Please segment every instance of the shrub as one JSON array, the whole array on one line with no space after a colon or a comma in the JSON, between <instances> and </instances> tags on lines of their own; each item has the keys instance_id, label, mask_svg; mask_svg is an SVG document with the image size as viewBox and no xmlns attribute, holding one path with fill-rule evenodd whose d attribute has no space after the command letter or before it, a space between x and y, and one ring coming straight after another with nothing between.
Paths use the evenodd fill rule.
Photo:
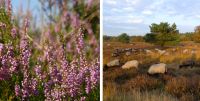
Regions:
<instances>
[{"instance_id":1,"label":"shrub","mask_svg":"<svg viewBox=\"0 0 200 101\"><path fill-rule=\"evenodd\" d=\"M125 43L129 43L130 39L130 38L126 33L122 33L122 34L118 36L118 41Z\"/></svg>"}]
</instances>

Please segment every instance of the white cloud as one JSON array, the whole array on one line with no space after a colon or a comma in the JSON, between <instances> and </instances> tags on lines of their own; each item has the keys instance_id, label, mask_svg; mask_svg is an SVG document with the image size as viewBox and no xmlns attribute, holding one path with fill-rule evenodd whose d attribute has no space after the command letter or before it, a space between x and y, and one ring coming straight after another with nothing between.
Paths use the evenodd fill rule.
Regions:
<instances>
[{"instance_id":1,"label":"white cloud","mask_svg":"<svg viewBox=\"0 0 200 101\"><path fill-rule=\"evenodd\" d=\"M154 13L150 10L145 10L141 12L143 13L141 14L148 15L152 15Z\"/></svg>"},{"instance_id":2,"label":"white cloud","mask_svg":"<svg viewBox=\"0 0 200 101\"><path fill-rule=\"evenodd\" d=\"M126 0L127 4L133 5L137 5L141 0Z\"/></svg>"},{"instance_id":3,"label":"white cloud","mask_svg":"<svg viewBox=\"0 0 200 101\"><path fill-rule=\"evenodd\" d=\"M104 16L104 21L108 23L117 23L132 24L139 24L144 22L145 21L141 18L143 17L137 16L128 15L124 16Z\"/></svg>"},{"instance_id":4,"label":"white cloud","mask_svg":"<svg viewBox=\"0 0 200 101\"><path fill-rule=\"evenodd\" d=\"M196 15L196 18L200 18L200 15Z\"/></svg>"},{"instance_id":5,"label":"white cloud","mask_svg":"<svg viewBox=\"0 0 200 101\"><path fill-rule=\"evenodd\" d=\"M122 10L121 9L113 8L110 10L113 12L122 12Z\"/></svg>"},{"instance_id":6,"label":"white cloud","mask_svg":"<svg viewBox=\"0 0 200 101\"><path fill-rule=\"evenodd\" d=\"M105 3L112 5L116 5L117 3L117 1L115 0L106 0Z\"/></svg>"},{"instance_id":7,"label":"white cloud","mask_svg":"<svg viewBox=\"0 0 200 101\"><path fill-rule=\"evenodd\" d=\"M135 18L128 20L127 24L128 23L138 24L143 23L144 20L140 18Z\"/></svg>"},{"instance_id":8,"label":"white cloud","mask_svg":"<svg viewBox=\"0 0 200 101\"><path fill-rule=\"evenodd\" d=\"M123 8L123 11L134 11L134 8L132 7L127 7Z\"/></svg>"},{"instance_id":9,"label":"white cloud","mask_svg":"<svg viewBox=\"0 0 200 101\"><path fill-rule=\"evenodd\" d=\"M159 9L159 7L162 7L162 3L163 5L165 0L158 0L154 1L151 5L150 3L149 9Z\"/></svg>"},{"instance_id":10,"label":"white cloud","mask_svg":"<svg viewBox=\"0 0 200 101\"><path fill-rule=\"evenodd\" d=\"M166 12L170 15L173 15L177 13L176 11L171 11L173 10Z\"/></svg>"}]
</instances>

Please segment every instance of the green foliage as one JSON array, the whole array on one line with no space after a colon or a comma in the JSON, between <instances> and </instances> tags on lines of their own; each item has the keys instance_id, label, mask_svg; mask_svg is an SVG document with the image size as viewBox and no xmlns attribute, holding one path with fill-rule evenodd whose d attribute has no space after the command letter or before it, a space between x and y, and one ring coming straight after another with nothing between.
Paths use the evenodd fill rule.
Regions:
<instances>
[{"instance_id":1,"label":"green foliage","mask_svg":"<svg viewBox=\"0 0 200 101\"><path fill-rule=\"evenodd\" d=\"M130 39L130 38L126 33L122 33L122 34L118 36L118 41L125 43L129 43Z\"/></svg>"},{"instance_id":2,"label":"green foliage","mask_svg":"<svg viewBox=\"0 0 200 101\"><path fill-rule=\"evenodd\" d=\"M152 43L156 41L156 34L151 33L147 33L144 37L144 39L147 43L148 42Z\"/></svg>"},{"instance_id":3,"label":"green foliage","mask_svg":"<svg viewBox=\"0 0 200 101\"><path fill-rule=\"evenodd\" d=\"M0 42L3 43L7 43L11 41L12 39L11 34L10 36L12 26L10 18L7 14L4 8L0 8L0 23L2 23L6 25L5 28L0 28Z\"/></svg>"},{"instance_id":4,"label":"green foliage","mask_svg":"<svg viewBox=\"0 0 200 101\"><path fill-rule=\"evenodd\" d=\"M154 23L149 26L150 27L150 31L151 33L146 35L144 39L148 42L151 42L157 44L161 46L170 45L177 45L175 44L179 43L180 39L179 41L180 37L179 39L179 31L178 31L175 23L170 26L171 25L166 22L162 22L159 24Z\"/></svg>"}]
</instances>

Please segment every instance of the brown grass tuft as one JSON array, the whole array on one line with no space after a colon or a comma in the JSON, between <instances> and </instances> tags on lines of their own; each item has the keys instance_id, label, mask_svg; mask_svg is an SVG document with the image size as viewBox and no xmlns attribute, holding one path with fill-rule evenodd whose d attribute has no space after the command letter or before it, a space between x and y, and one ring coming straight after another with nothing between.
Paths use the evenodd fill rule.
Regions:
<instances>
[{"instance_id":1,"label":"brown grass tuft","mask_svg":"<svg viewBox=\"0 0 200 101\"><path fill-rule=\"evenodd\" d=\"M142 91L147 90L152 90L157 88L161 86L162 82L157 79L153 78L146 74L141 74L139 75L138 75L134 78L128 81L124 86L125 88L130 89L138 90Z\"/></svg>"},{"instance_id":2,"label":"brown grass tuft","mask_svg":"<svg viewBox=\"0 0 200 101\"><path fill-rule=\"evenodd\" d=\"M180 97L185 94L188 93L189 93L190 89L190 86L189 81L186 77L180 76L181 77L177 77L173 78L167 82L166 87L165 85L165 90L169 93L175 96Z\"/></svg>"},{"instance_id":3,"label":"brown grass tuft","mask_svg":"<svg viewBox=\"0 0 200 101\"><path fill-rule=\"evenodd\" d=\"M194 97L195 96L193 96L190 94L184 94L186 95L182 95L179 100L182 101L196 101Z\"/></svg>"}]
</instances>

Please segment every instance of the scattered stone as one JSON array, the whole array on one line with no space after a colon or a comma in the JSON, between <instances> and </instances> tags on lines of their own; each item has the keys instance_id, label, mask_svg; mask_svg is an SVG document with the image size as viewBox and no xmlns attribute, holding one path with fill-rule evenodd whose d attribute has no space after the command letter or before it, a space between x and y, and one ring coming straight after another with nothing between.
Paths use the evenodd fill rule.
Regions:
<instances>
[{"instance_id":1,"label":"scattered stone","mask_svg":"<svg viewBox=\"0 0 200 101\"><path fill-rule=\"evenodd\" d=\"M133 61L129 61L125 63L122 67L122 69L127 69L134 68L138 69L139 62L136 60L131 60Z\"/></svg>"},{"instance_id":2,"label":"scattered stone","mask_svg":"<svg viewBox=\"0 0 200 101\"><path fill-rule=\"evenodd\" d=\"M151 50L146 49L145 51L148 55L149 52L150 54L153 53Z\"/></svg>"},{"instance_id":3,"label":"scattered stone","mask_svg":"<svg viewBox=\"0 0 200 101\"><path fill-rule=\"evenodd\" d=\"M131 52L126 52L126 54L125 52L126 56L130 56L131 54Z\"/></svg>"},{"instance_id":4,"label":"scattered stone","mask_svg":"<svg viewBox=\"0 0 200 101\"><path fill-rule=\"evenodd\" d=\"M155 64L151 65L148 71L149 74L163 74L167 72L166 64L162 63L158 63L160 64Z\"/></svg>"},{"instance_id":5,"label":"scattered stone","mask_svg":"<svg viewBox=\"0 0 200 101\"><path fill-rule=\"evenodd\" d=\"M108 63L107 64L108 67L119 66L120 64L119 59L114 59L116 60L111 61Z\"/></svg>"},{"instance_id":6,"label":"scattered stone","mask_svg":"<svg viewBox=\"0 0 200 101\"><path fill-rule=\"evenodd\" d=\"M184 49L186 50L183 50L183 53L188 53L188 49Z\"/></svg>"}]
</instances>

